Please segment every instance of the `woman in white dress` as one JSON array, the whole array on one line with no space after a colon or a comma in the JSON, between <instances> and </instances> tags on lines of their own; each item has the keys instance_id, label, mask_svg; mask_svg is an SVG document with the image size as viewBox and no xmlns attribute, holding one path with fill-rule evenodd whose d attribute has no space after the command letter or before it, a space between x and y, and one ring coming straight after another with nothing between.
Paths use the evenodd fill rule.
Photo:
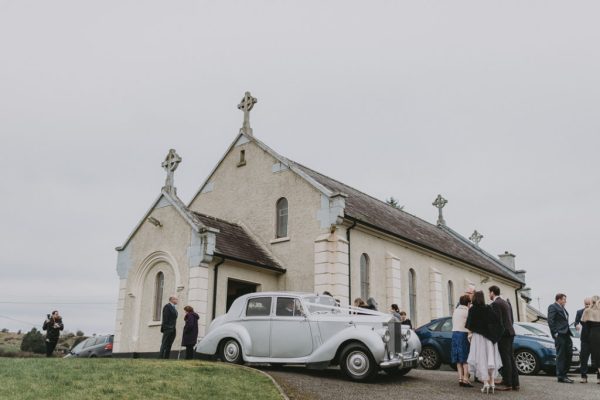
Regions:
<instances>
[{"instance_id":1,"label":"woman in white dress","mask_svg":"<svg viewBox=\"0 0 600 400\"><path fill-rule=\"evenodd\" d=\"M498 371L502 364L497 344L503 332L503 328L499 319L490 306L485 304L485 298L482 291L476 291L473 296L472 306L469 310L466 323L466 327L470 332L471 341L469 355L467 361L470 370L484 385L481 391L484 393L494 392L495 388L495 379L498 375Z\"/></svg>"}]
</instances>

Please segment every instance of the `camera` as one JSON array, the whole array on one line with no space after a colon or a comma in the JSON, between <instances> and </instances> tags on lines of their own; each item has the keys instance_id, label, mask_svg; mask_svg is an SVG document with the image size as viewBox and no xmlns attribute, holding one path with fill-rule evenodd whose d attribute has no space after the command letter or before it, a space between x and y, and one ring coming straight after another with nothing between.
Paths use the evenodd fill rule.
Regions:
<instances>
[{"instance_id":1,"label":"camera","mask_svg":"<svg viewBox=\"0 0 600 400\"><path fill-rule=\"evenodd\" d=\"M51 314L47 314L47 319L51 319Z\"/></svg>"}]
</instances>

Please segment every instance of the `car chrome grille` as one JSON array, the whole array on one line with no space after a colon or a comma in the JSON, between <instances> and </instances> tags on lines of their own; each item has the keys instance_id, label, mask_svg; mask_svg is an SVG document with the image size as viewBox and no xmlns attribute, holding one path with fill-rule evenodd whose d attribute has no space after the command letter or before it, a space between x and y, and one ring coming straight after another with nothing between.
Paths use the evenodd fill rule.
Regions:
<instances>
[{"instance_id":1,"label":"car chrome grille","mask_svg":"<svg viewBox=\"0 0 600 400\"><path fill-rule=\"evenodd\" d=\"M389 351L394 354L401 353L403 352L402 326L399 322L395 321L388 322L388 329L390 333Z\"/></svg>"}]
</instances>

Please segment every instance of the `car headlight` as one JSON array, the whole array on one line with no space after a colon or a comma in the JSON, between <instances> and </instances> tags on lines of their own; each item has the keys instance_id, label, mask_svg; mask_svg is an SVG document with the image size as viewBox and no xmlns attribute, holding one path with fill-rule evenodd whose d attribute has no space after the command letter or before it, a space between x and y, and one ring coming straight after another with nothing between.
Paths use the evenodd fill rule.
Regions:
<instances>
[{"instance_id":1,"label":"car headlight","mask_svg":"<svg viewBox=\"0 0 600 400\"><path fill-rule=\"evenodd\" d=\"M407 341L410 339L412 333L410 329L406 331L407 332L403 334L403 337L406 342Z\"/></svg>"},{"instance_id":2,"label":"car headlight","mask_svg":"<svg viewBox=\"0 0 600 400\"><path fill-rule=\"evenodd\" d=\"M382 335L382 339L384 343L388 343L389 342L391 337L390 332L386 330L383 336Z\"/></svg>"},{"instance_id":3,"label":"car headlight","mask_svg":"<svg viewBox=\"0 0 600 400\"><path fill-rule=\"evenodd\" d=\"M555 349L555 344L547 342L542 342L543 347L544 347L548 349Z\"/></svg>"}]
</instances>

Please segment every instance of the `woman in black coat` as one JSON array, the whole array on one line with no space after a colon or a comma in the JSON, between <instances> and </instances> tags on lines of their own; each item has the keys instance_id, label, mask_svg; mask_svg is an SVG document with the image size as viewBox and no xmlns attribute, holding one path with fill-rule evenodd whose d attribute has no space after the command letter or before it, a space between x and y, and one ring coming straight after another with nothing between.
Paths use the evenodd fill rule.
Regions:
<instances>
[{"instance_id":1,"label":"woman in black coat","mask_svg":"<svg viewBox=\"0 0 600 400\"><path fill-rule=\"evenodd\" d=\"M494 392L495 388L495 379L502 364L497 344L503 332L503 327L496 313L492 310L491 306L485 304L485 299L482 291L478 291L473 294L472 306L469 310L465 327L470 331L470 350L467 362L472 373L485 384L481 390L484 393Z\"/></svg>"},{"instance_id":2,"label":"woman in black coat","mask_svg":"<svg viewBox=\"0 0 600 400\"><path fill-rule=\"evenodd\" d=\"M182 345L186 347L186 355L185 359L190 360L194 358L194 348L197 343L198 333L198 325L199 315L193 311L195 310L190 306L185 306L183 310L187 312L184 318L185 322L183 332Z\"/></svg>"}]
</instances>

